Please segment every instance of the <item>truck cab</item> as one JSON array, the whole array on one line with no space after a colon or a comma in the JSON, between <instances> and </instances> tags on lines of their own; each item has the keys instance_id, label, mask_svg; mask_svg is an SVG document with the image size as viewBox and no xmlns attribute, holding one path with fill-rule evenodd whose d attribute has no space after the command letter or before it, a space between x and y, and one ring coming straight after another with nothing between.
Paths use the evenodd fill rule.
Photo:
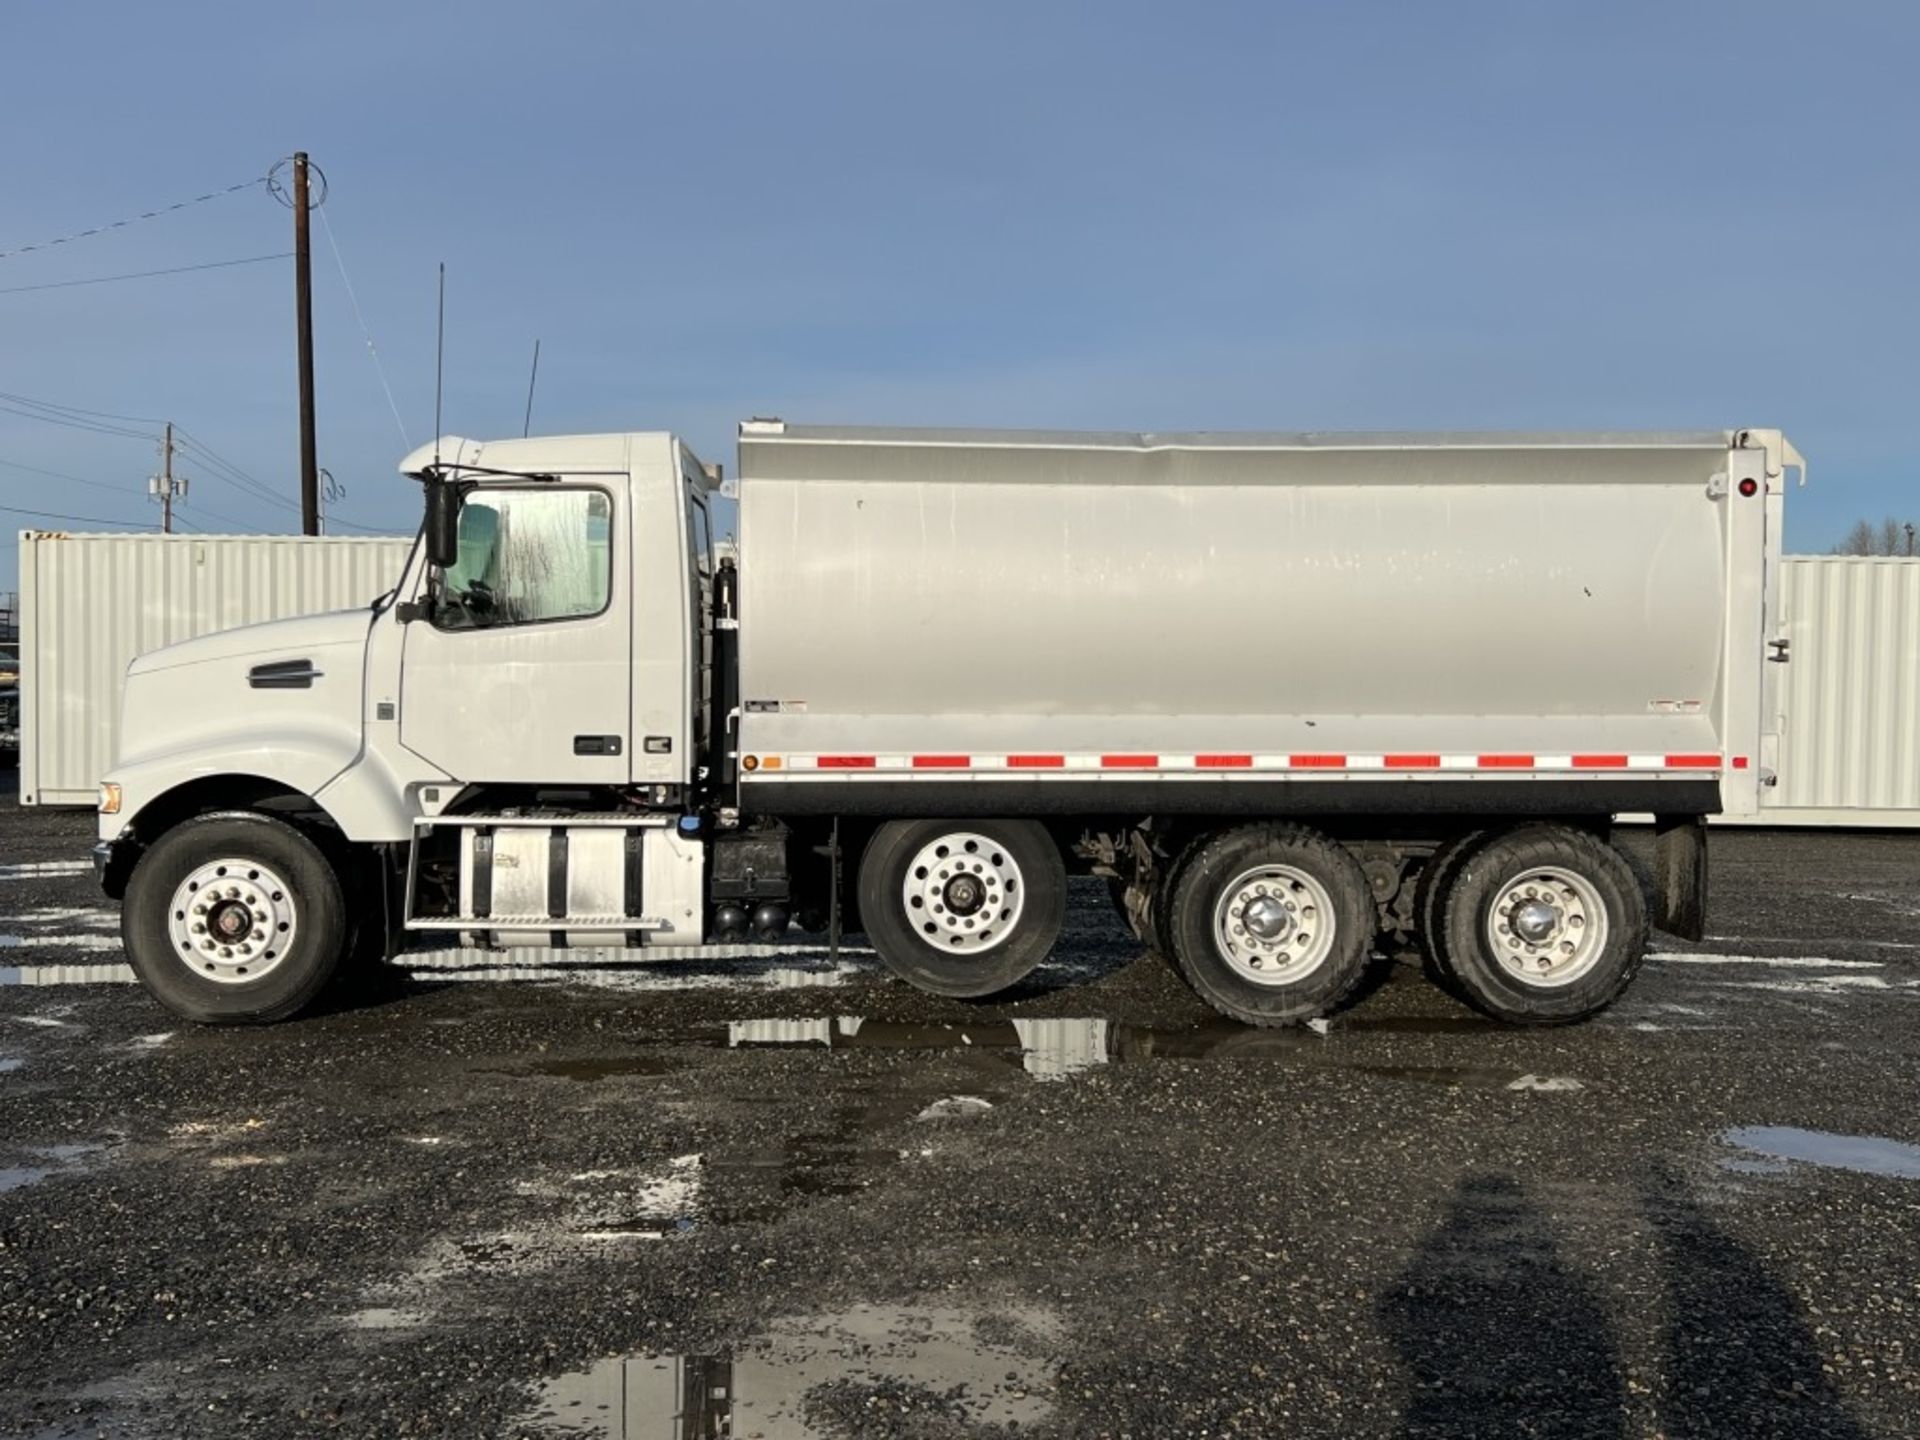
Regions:
<instances>
[{"instance_id":1,"label":"truck cab","mask_svg":"<svg viewBox=\"0 0 1920 1440\"><path fill-rule=\"evenodd\" d=\"M162 970L173 1000L215 1019L231 1007L257 1011L260 986L275 992L274 1010L305 1004L308 987L273 984L297 970L274 935L302 933L365 951L430 940L492 944L698 944L703 938L705 849L688 819L711 767L710 615L715 576L713 498L719 476L671 434L638 433L480 443L449 437L409 455L400 468L424 487L429 518L394 589L367 609L246 627L145 654L130 669L125 695L127 743L103 787L98 858L110 892L123 893L156 843L184 851L169 901L150 917L128 896L129 942L186 962L184 975ZM294 854L303 844L336 873L309 918L290 914ZM278 848L282 870L249 861L255 836ZM207 904L207 891L242 890Z\"/></svg>"}]
</instances>

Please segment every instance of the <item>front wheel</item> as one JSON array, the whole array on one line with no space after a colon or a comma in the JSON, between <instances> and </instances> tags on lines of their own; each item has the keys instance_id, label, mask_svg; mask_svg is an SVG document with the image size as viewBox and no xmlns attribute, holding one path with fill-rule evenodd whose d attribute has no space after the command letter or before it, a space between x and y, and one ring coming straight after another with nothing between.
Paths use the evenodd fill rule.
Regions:
<instances>
[{"instance_id":1,"label":"front wheel","mask_svg":"<svg viewBox=\"0 0 1920 1440\"><path fill-rule=\"evenodd\" d=\"M305 834L281 820L254 813L225 813L193 818L163 835L144 853L130 878L123 905L122 933L130 963L147 989L171 1012L199 1023L263 1023L288 1018L309 1004L323 989L339 963L347 938L345 907L338 877L324 854Z\"/></svg>"},{"instance_id":2,"label":"front wheel","mask_svg":"<svg viewBox=\"0 0 1920 1440\"><path fill-rule=\"evenodd\" d=\"M1050 952L1064 923L1066 884L1061 854L1044 828L1030 821L986 820L978 821L891 821L879 827L861 859L858 902L866 934L889 969L919 989L946 997L979 998L1004 990L1031 972Z\"/></svg>"},{"instance_id":3,"label":"front wheel","mask_svg":"<svg viewBox=\"0 0 1920 1440\"><path fill-rule=\"evenodd\" d=\"M1465 858L1455 873L1445 905L1444 930L1449 971L1463 998L1480 1011L1508 1023L1536 1025L1563 1024L1586 1019L1614 1002L1632 979L1646 953L1649 914L1641 885L1625 857L1595 836L1568 826L1528 825L1486 842Z\"/></svg>"},{"instance_id":4,"label":"front wheel","mask_svg":"<svg viewBox=\"0 0 1920 1440\"><path fill-rule=\"evenodd\" d=\"M1217 1010L1244 1023L1260 1026L1288 1024L1322 1015L1342 1001L1363 976L1375 930L1375 910L1367 877L1351 853L1330 838L1298 825L1265 825L1229 831L1209 839L1179 865L1169 895L1167 919L1173 957L1192 989Z\"/></svg>"}]
</instances>

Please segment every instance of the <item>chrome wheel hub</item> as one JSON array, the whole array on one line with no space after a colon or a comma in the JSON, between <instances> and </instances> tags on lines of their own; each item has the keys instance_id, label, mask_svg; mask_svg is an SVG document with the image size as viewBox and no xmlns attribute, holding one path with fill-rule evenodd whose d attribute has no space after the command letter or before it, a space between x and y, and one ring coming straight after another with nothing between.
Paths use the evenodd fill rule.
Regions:
<instances>
[{"instance_id":1,"label":"chrome wheel hub","mask_svg":"<svg viewBox=\"0 0 1920 1440\"><path fill-rule=\"evenodd\" d=\"M253 859L231 858L210 861L191 872L174 891L167 916L169 936L177 956L197 974L219 983L234 984L256 981L280 966L297 935L298 911L290 888L279 873Z\"/></svg>"},{"instance_id":2,"label":"chrome wheel hub","mask_svg":"<svg viewBox=\"0 0 1920 1440\"><path fill-rule=\"evenodd\" d=\"M908 864L900 892L906 917L928 944L949 952L978 953L998 947L1014 932L1024 908L1026 890L1021 869L1009 851L996 840L973 832L956 832L938 837L921 848Z\"/></svg>"},{"instance_id":3,"label":"chrome wheel hub","mask_svg":"<svg viewBox=\"0 0 1920 1440\"><path fill-rule=\"evenodd\" d=\"M1236 976L1262 986L1280 986L1295 983L1316 971L1332 951L1335 933L1331 898L1322 884L1306 871L1284 864L1253 868L1226 882L1214 911L1214 939L1218 952Z\"/></svg>"},{"instance_id":4,"label":"chrome wheel hub","mask_svg":"<svg viewBox=\"0 0 1920 1440\"><path fill-rule=\"evenodd\" d=\"M1528 871L1507 882L1494 897L1485 921L1486 938L1504 973L1531 986L1556 987L1571 984L1594 967L1606 947L1609 929L1606 908L1596 887L1583 875L1556 866Z\"/></svg>"}]
</instances>

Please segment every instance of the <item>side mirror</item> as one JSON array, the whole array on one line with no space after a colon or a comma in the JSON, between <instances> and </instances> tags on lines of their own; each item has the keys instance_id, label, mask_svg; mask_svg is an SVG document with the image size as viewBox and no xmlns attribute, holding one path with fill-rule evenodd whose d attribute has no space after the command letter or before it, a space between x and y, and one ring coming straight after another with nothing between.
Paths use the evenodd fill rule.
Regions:
<instances>
[{"instance_id":1,"label":"side mirror","mask_svg":"<svg viewBox=\"0 0 1920 1440\"><path fill-rule=\"evenodd\" d=\"M426 492L425 537L427 559L432 565L444 569L457 563L459 557L458 524L462 498L457 484L441 480L428 481Z\"/></svg>"}]
</instances>

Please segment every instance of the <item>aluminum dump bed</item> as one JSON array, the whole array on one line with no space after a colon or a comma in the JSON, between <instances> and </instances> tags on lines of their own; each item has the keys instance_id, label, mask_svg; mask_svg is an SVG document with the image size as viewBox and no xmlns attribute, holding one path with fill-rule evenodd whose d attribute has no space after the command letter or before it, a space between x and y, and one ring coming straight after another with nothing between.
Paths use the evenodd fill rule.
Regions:
<instances>
[{"instance_id":1,"label":"aluminum dump bed","mask_svg":"<svg viewBox=\"0 0 1920 1440\"><path fill-rule=\"evenodd\" d=\"M1661 808L1665 785L1714 788L1705 809L1750 810L1771 742L1762 721L1784 468L1800 461L1777 431L1556 434L1123 434L822 428L753 421L741 430L741 750L756 757L748 790L779 788L784 806L811 785L830 788L835 806L860 786L1034 784L1125 785L1125 803L1202 782L1257 782L1272 797L1290 782L1375 784L1604 786L1605 808Z\"/></svg>"}]
</instances>

